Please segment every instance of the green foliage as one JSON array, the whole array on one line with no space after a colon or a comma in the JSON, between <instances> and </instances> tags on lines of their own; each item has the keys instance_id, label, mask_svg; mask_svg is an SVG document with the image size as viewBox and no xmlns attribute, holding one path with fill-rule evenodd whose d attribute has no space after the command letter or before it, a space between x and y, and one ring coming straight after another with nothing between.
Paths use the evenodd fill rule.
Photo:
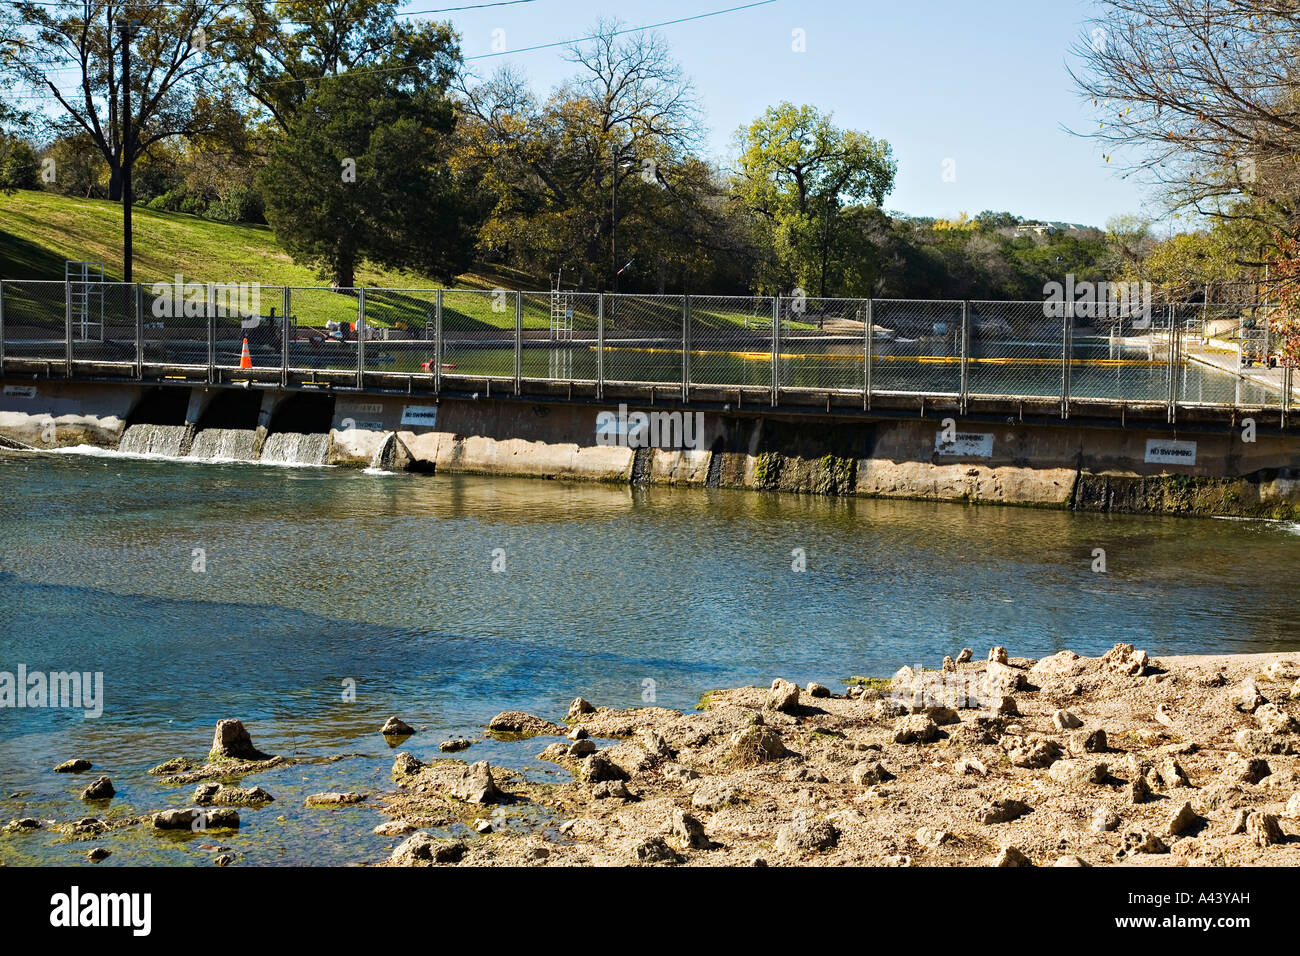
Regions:
<instances>
[{"instance_id":1,"label":"green foliage","mask_svg":"<svg viewBox=\"0 0 1300 956\"><path fill-rule=\"evenodd\" d=\"M11 193L17 189L30 189L37 187L39 172L36 152L26 140L0 131L0 193Z\"/></svg>"}]
</instances>

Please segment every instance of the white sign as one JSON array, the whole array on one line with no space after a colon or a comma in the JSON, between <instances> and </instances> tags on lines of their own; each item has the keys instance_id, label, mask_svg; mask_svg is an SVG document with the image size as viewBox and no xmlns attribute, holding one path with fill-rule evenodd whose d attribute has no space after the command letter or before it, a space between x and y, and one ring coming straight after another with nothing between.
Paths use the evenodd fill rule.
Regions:
<instances>
[{"instance_id":1,"label":"white sign","mask_svg":"<svg viewBox=\"0 0 1300 956\"><path fill-rule=\"evenodd\" d=\"M408 405L403 408L400 424L430 427L436 426L437 406L424 406Z\"/></svg>"},{"instance_id":2,"label":"white sign","mask_svg":"<svg viewBox=\"0 0 1300 956\"><path fill-rule=\"evenodd\" d=\"M939 455L949 456L992 458L994 437L992 433L955 433L953 442L944 441L944 431L936 432L935 449Z\"/></svg>"},{"instance_id":3,"label":"white sign","mask_svg":"<svg viewBox=\"0 0 1300 956\"><path fill-rule=\"evenodd\" d=\"M37 394L36 386L10 385L6 385L3 389L3 394L8 397L35 398Z\"/></svg>"},{"instance_id":4,"label":"white sign","mask_svg":"<svg viewBox=\"0 0 1300 956\"><path fill-rule=\"evenodd\" d=\"M1148 439L1146 444L1145 461L1151 463L1182 465L1194 465L1196 461L1197 442L1193 441L1186 441L1162 439Z\"/></svg>"},{"instance_id":5,"label":"white sign","mask_svg":"<svg viewBox=\"0 0 1300 956\"><path fill-rule=\"evenodd\" d=\"M376 403L349 403L341 406L339 410L342 412L379 414L384 410L382 404Z\"/></svg>"}]
</instances>

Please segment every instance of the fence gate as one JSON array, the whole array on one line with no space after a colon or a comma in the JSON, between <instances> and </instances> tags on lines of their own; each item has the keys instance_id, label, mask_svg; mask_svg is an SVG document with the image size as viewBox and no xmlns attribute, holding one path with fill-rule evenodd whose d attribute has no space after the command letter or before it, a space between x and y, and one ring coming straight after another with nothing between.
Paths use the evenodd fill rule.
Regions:
<instances>
[{"instance_id":1,"label":"fence gate","mask_svg":"<svg viewBox=\"0 0 1300 956\"><path fill-rule=\"evenodd\" d=\"M104 342L104 266L101 261L65 261L65 282L69 283L71 301L69 305L72 333L81 342Z\"/></svg>"}]
</instances>

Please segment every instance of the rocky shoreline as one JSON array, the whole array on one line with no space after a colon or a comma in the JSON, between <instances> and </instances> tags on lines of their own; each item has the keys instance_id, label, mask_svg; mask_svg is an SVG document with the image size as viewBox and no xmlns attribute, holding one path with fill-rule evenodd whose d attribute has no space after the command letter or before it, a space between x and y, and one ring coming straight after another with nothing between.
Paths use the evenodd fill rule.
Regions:
<instances>
[{"instance_id":1,"label":"rocky shoreline","mask_svg":"<svg viewBox=\"0 0 1300 956\"><path fill-rule=\"evenodd\" d=\"M373 833L393 840L388 858L355 861L383 865L592 865L1147 866L1300 865L1300 654L1153 658L1123 643L1100 658L1082 658L1066 650L1040 660L1011 657L999 646L978 661L969 649L932 670L904 667L890 679L851 679L843 695L815 682L802 689L778 677L768 688L746 687L707 693L694 713L660 708L610 709L575 698L562 721L519 712L499 713L483 733L537 747L536 757L565 769L566 782L536 782L530 775L450 756L426 762L400 751L392 764L392 789L378 794L333 791L307 795L303 805L321 812L360 806L385 816ZM123 827L219 833L239 829L241 808L255 813L276 798L243 778L274 768L319 761L261 753L239 720L217 724L211 752L203 759L173 758L149 771L172 786L195 786L192 807L174 807L138 817L87 817L66 823L15 818L3 830L16 834L48 827L88 845L87 859L97 863L110 853L95 840ZM73 759L52 769L92 777L81 798L107 806L115 788L87 759ZM414 728L394 717L381 730L392 745L408 738ZM445 754L470 750L476 741L456 738L440 744ZM239 861L213 844L218 866Z\"/></svg>"},{"instance_id":2,"label":"rocky shoreline","mask_svg":"<svg viewBox=\"0 0 1300 956\"><path fill-rule=\"evenodd\" d=\"M1154 660L1129 645L1118 645L1101 658L1080 658L1067 650L1041 660L1011 658L997 647L981 662L969 650L933 671L904 668L890 681L864 681L838 696L816 683L803 690L778 678L770 688L740 688L707 694L706 710L690 714L659 708L612 710L575 699L563 725L525 714L499 714L488 731L554 738L538 754L572 771L573 783L540 785L522 782L510 772L450 759L424 764L402 753L392 768L397 792L381 797L389 834L410 833L385 862L389 865L925 865L929 866L1300 865L1300 666L1293 655L1257 655ZM522 828L500 825L522 807L545 808L549 824ZM440 839L426 829L445 829L457 820L480 833L471 839Z\"/></svg>"}]
</instances>

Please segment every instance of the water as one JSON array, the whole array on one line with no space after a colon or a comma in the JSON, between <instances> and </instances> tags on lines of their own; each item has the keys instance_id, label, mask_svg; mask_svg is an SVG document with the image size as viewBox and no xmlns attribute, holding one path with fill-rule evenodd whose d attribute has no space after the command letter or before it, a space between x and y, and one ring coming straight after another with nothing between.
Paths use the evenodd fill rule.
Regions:
<instances>
[{"instance_id":1,"label":"water","mask_svg":"<svg viewBox=\"0 0 1300 956\"><path fill-rule=\"evenodd\" d=\"M160 455L174 457L180 456L188 430L187 426L173 426L142 424L126 427L119 443L119 451L130 454L145 455Z\"/></svg>"},{"instance_id":2,"label":"water","mask_svg":"<svg viewBox=\"0 0 1300 956\"><path fill-rule=\"evenodd\" d=\"M229 461L250 461L255 460L256 430L250 429L205 428L195 434L189 456L198 459Z\"/></svg>"},{"instance_id":3,"label":"water","mask_svg":"<svg viewBox=\"0 0 1300 956\"><path fill-rule=\"evenodd\" d=\"M482 724L499 710L523 709L557 719L576 694L611 707L640 706L651 691L660 705L689 709L707 689L785 678L838 685L851 674L886 675L904 663L936 665L944 654L1003 643L1015 654L1098 653L1123 639L1159 654L1297 649L1293 588L1283 573L1300 558L1300 534L1293 524L1072 514L1024 509L447 476L369 475L343 469L273 468L106 457L12 453L0 455L0 479L12 492L0 499L0 669L103 671L107 701L99 720L64 710L0 709L0 816L68 820L105 811L76 799L85 781L48 770L74 755L90 759L119 789L108 813L137 814L189 804L193 787L169 788L143 771L171 756L204 754L218 718L240 716L263 750L306 758L342 756L337 762L300 764L248 778L279 798L263 810L244 811L240 834L217 838L249 863L336 863L382 859L395 842L369 833L383 817L367 807L332 812L304 809L303 796L323 790L385 791L393 753L376 730L394 713L420 730L400 748L429 759L451 735L479 739L467 755L558 780L556 767L533 759L547 741L507 743L481 739ZM62 842L50 832L0 838L4 862L81 861L90 844L114 848L106 865L146 862L210 865L203 838L164 838L134 827L92 844ZM1106 549L1109 574L1089 571L1097 547ZM807 552L807 572L791 572L793 548ZM504 549L505 571L491 571L495 549ZM348 681L355 681L356 702L342 699Z\"/></svg>"},{"instance_id":4,"label":"water","mask_svg":"<svg viewBox=\"0 0 1300 956\"><path fill-rule=\"evenodd\" d=\"M324 465L327 461L330 442L329 433L308 433L276 432L267 436L262 451L261 462L308 465Z\"/></svg>"}]
</instances>

